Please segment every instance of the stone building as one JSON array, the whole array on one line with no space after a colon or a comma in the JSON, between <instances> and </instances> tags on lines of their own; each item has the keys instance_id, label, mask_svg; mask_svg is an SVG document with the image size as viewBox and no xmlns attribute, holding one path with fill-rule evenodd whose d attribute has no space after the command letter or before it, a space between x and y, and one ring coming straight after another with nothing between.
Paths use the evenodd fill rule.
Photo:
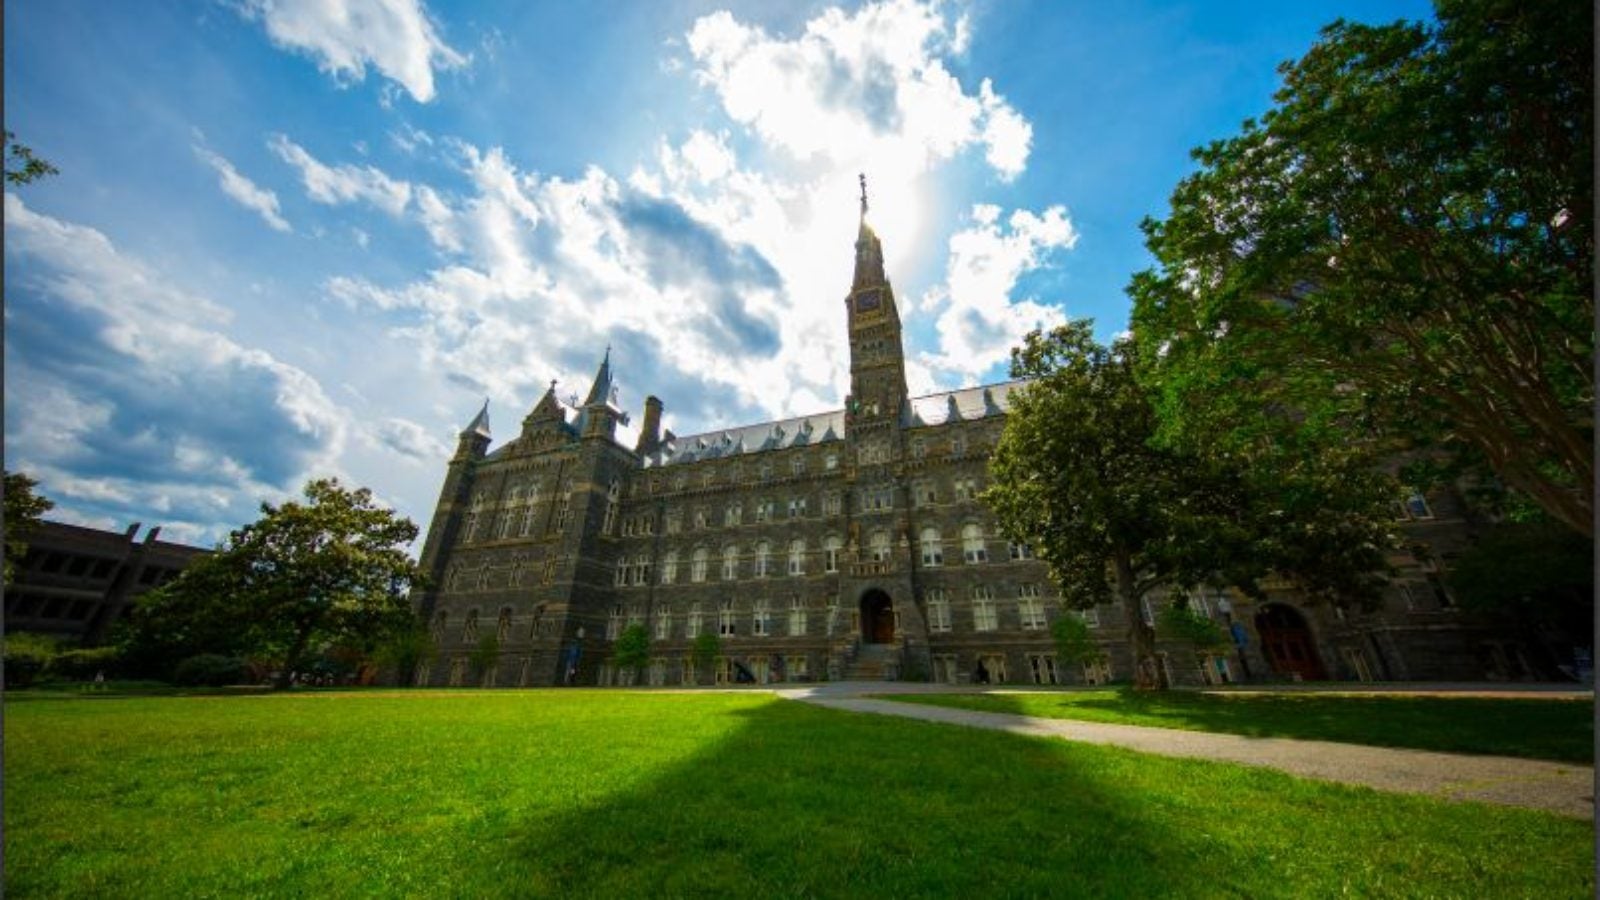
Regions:
<instances>
[{"instance_id":1,"label":"stone building","mask_svg":"<svg viewBox=\"0 0 1600 900\"><path fill-rule=\"evenodd\" d=\"M609 350L583 403L568 412L550 385L511 439L492 451L487 405L460 435L421 556L433 586L415 597L441 651L416 681L434 685L667 684L895 677L966 683L981 669L995 683L1095 683L1129 678L1132 666L1120 607L1067 612L1028 546L1006 542L977 496L987 483L986 462L1001 432L1012 382L910 398L905 379L901 321L878 238L866 221L864 196L852 281L843 309L851 358L850 392L841 410L681 437L661 430L662 402L646 398L638 443L630 449L616 439L621 410ZM1383 610L1360 614L1302 605L1286 584L1269 585L1269 603L1219 594L1190 597L1190 603L1228 628L1238 644L1226 653L1199 655L1192 646L1160 645L1166 671L1174 683L1226 682L1244 677L1367 679L1525 677L1529 670L1520 643L1454 609L1432 550L1394 560L1402 571ZM1056 662L1048 626L1060 615L1082 615L1107 650L1107 662L1068 669ZM1406 506L1422 547L1455 541L1466 525L1458 507L1418 496ZM614 639L634 623L649 630L653 660L642 672L619 671L611 658ZM721 652L710 672L696 670L690 649L697 634L718 634Z\"/></svg>"},{"instance_id":2,"label":"stone building","mask_svg":"<svg viewBox=\"0 0 1600 900\"><path fill-rule=\"evenodd\" d=\"M5 630L34 632L75 640L91 646L104 642L113 624L129 615L139 595L173 579L197 556L210 552L202 548L159 540L160 527L151 527L139 541L140 523L134 523L123 533L44 520L28 537L28 550L4 592Z\"/></svg>"}]
</instances>

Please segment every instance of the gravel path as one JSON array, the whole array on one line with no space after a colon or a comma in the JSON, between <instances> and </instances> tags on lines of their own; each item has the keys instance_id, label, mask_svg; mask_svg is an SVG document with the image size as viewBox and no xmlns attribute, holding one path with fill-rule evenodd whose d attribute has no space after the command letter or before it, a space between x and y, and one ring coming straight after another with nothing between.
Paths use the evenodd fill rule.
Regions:
<instances>
[{"instance_id":1,"label":"gravel path","mask_svg":"<svg viewBox=\"0 0 1600 900\"><path fill-rule=\"evenodd\" d=\"M1115 746L1159 755L1215 760L1276 769L1302 777L1366 786L1380 790L1421 794L1452 800L1471 800L1544 810L1584 819L1594 819L1595 770L1590 766L1515 758L1456 754L1319 741L1257 737L1126 725L1038 718L869 699L858 694L906 692L907 685L835 685L820 688L780 689L778 695L832 709L877 714Z\"/></svg>"}]
</instances>

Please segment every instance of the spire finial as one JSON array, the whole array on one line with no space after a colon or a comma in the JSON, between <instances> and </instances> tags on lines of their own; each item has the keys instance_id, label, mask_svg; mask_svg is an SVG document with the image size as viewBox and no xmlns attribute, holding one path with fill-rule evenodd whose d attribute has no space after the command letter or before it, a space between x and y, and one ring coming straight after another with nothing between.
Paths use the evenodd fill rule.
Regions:
<instances>
[{"instance_id":1,"label":"spire finial","mask_svg":"<svg viewBox=\"0 0 1600 900\"><path fill-rule=\"evenodd\" d=\"M860 202L861 216L863 221L868 209L868 202L866 184L866 178L864 173L859 173L858 176L861 191Z\"/></svg>"}]
</instances>

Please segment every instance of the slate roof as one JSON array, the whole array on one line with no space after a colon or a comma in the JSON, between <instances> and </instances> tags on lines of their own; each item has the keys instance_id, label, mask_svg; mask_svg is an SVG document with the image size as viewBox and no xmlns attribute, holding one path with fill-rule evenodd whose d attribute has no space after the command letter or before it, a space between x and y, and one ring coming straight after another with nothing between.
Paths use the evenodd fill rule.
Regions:
<instances>
[{"instance_id":1,"label":"slate roof","mask_svg":"<svg viewBox=\"0 0 1600 900\"><path fill-rule=\"evenodd\" d=\"M910 420L907 424L912 427L939 425L954 421L969 421L993 415L1004 415L1009 409L1009 393L1026 382L1019 380L989 385L984 385L922 396L910 400Z\"/></svg>"}]
</instances>

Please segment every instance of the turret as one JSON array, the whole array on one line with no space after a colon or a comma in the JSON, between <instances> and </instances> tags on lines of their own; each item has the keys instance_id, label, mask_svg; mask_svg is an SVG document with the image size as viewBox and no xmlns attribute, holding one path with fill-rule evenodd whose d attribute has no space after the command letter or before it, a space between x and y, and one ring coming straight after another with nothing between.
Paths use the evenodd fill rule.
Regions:
<instances>
[{"instance_id":1,"label":"turret","mask_svg":"<svg viewBox=\"0 0 1600 900\"><path fill-rule=\"evenodd\" d=\"M486 398L483 406L474 418L459 435L457 449L453 460L480 459L486 454L491 438L488 413L488 399Z\"/></svg>"},{"instance_id":2,"label":"turret","mask_svg":"<svg viewBox=\"0 0 1600 900\"><path fill-rule=\"evenodd\" d=\"M655 452L660 445L660 424L663 408L662 400L652 395L647 397L645 401L645 410L641 430L636 447L636 452L642 455L648 455Z\"/></svg>"},{"instance_id":3,"label":"turret","mask_svg":"<svg viewBox=\"0 0 1600 900\"><path fill-rule=\"evenodd\" d=\"M625 424L630 421L617 404L617 391L609 363L609 345L589 393L579 413L578 428L582 438L599 437L614 440L616 427L619 422Z\"/></svg>"}]
</instances>

